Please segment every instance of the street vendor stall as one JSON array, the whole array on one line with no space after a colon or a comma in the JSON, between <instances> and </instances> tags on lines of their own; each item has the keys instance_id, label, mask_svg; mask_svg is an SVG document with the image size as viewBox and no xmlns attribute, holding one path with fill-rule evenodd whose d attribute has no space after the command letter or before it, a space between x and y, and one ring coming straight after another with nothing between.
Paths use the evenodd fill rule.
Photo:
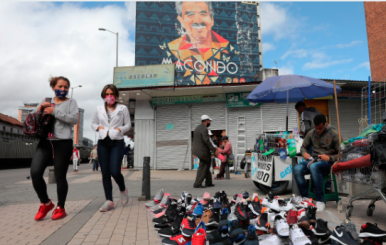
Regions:
<instances>
[{"instance_id":1,"label":"street vendor stall","mask_svg":"<svg viewBox=\"0 0 386 245\"><path fill-rule=\"evenodd\" d=\"M271 134L266 134L256 139L256 147L255 152L252 156L252 173L251 178L257 187L265 192L271 191L276 194L281 194L286 190L290 182L292 182L293 193L297 194L297 186L293 176L292 167L296 165L303 158L297 156L300 152L299 148L301 145L299 138L294 131L299 129L292 130L293 136L288 128L288 106L289 102L295 102L337 94L341 89L337 86L321 80L303 76L293 75L285 75L281 76L271 77L265 80L256 88L252 91L248 97L249 101L255 103L261 102L264 103L287 103L286 131L281 133ZM338 131L340 133L339 120L338 116Z\"/></svg>"}]
</instances>

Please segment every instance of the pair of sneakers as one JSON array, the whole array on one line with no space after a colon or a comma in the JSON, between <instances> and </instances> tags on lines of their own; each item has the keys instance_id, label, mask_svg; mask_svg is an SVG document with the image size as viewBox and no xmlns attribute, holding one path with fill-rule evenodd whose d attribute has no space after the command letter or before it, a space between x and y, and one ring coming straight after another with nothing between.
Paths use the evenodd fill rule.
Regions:
<instances>
[{"instance_id":1,"label":"pair of sneakers","mask_svg":"<svg viewBox=\"0 0 386 245\"><path fill-rule=\"evenodd\" d=\"M100 212L106 212L112 209L114 209L114 202L110 200L106 200L102 206L99 208ZM125 191L120 192L121 202L123 206L127 204L128 202L129 197L128 196L128 192L126 188Z\"/></svg>"},{"instance_id":2,"label":"pair of sneakers","mask_svg":"<svg viewBox=\"0 0 386 245\"><path fill-rule=\"evenodd\" d=\"M49 211L50 211L54 208L54 204L51 201L51 199L49 199L49 203L47 206L45 203L41 203L39 210L35 217L35 221L39 221L45 218ZM66 215L65 209L60 206L57 206L53 213L52 218L52 220L56 220L64 218L67 214Z\"/></svg>"}]
</instances>

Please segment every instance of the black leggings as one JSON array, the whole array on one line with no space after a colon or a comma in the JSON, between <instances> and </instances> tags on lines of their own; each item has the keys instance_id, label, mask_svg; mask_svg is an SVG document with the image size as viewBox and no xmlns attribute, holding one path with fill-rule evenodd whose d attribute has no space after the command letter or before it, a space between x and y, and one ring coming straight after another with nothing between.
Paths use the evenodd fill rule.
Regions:
<instances>
[{"instance_id":1,"label":"black leggings","mask_svg":"<svg viewBox=\"0 0 386 245\"><path fill-rule=\"evenodd\" d=\"M33 186L42 204L49 202L49 198L47 192L47 187L43 177L44 172L47 166L53 164L55 172L55 176L57 185L58 205L64 208L66 198L68 191L68 185L66 177L72 153L73 145L73 140L52 140L52 146L49 140L45 139L41 139L38 144L31 164L31 175ZM53 156L53 150L54 152L54 159Z\"/></svg>"}]
</instances>

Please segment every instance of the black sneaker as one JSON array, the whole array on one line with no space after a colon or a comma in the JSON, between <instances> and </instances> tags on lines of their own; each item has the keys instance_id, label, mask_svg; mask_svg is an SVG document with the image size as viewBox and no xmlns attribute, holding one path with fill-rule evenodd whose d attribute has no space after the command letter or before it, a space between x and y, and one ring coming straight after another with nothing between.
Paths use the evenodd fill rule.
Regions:
<instances>
[{"instance_id":1,"label":"black sneaker","mask_svg":"<svg viewBox=\"0 0 386 245\"><path fill-rule=\"evenodd\" d=\"M317 219L316 224L313 228L312 230L316 236L322 237L323 236L329 236L331 235L331 231L328 228L327 222L328 224L328 222L321 219Z\"/></svg>"},{"instance_id":2,"label":"black sneaker","mask_svg":"<svg viewBox=\"0 0 386 245\"><path fill-rule=\"evenodd\" d=\"M169 220L173 220L177 213L177 211L178 203L176 199L173 199L169 206L168 207L165 212L165 214L168 218Z\"/></svg>"},{"instance_id":3,"label":"black sneaker","mask_svg":"<svg viewBox=\"0 0 386 245\"><path fill-rule=\"evenodd\" d=\"M157 230L157 231L165 228L170 227L171 224L169 223L165 223L167 224L158 224L154 225L155 230Z\"/></svg>"},{"instance_id":4,"label":"black sneaker","mask_svg":"<svg viewBox=\"0 0 386 245\"><path fill-rule=\"evenodd\" d=\"M252 199L252 200L248 206L251 211L256 215L260 215L258 214L262 212L261 211L262 208L259 202L259 199L257 198L256 198Z\"/></svg>"},{"instance_id":5,"label":"black sneaker","mask_svg":"<svg viewBox=\"0 0 386 245\"><path fill-rule=\"evenodd\" d=\"M155 218L153 219L153 223L154 225L158 225L158 227L164 226L165 227L170 225L173 221L169 219L168 218L165 214L164 216L158 217L160 218Z\"/></svg>"},{"instance_id":6,"label":"black sneaker","mask_svg":"<svg viewBox=\"0 0 386 245\"><path fill-rule=\"evenodd\" d=\"M309 220L310 220L311 224L317 223L316 222L316 212L317 208L313 206L308 206L306 211L306 215Z\"/></svg>"},{"instance_id":7,"label":"black sneaker","mask_svg":"<svg viewBox=\"0 0 386 245\"><path fill-rule=\"evenodd\" d=\"M221 213L220 218L218 225L218 230L223 238L228 237L229 234L228 229L228 221L227 216L228 218L229 210L226 208L224 208Z\"/></svg>"},{"instance_id":8,"label":"black sneaker","mask_svg":"<svg viewBox=\"0 0 386 245\"><path fill-rule=\"evenodd\" d=\"M263 213L259 215L255 225L256 230L264 231L268 231L270 227L270 223L268 221L268 215L267 213Z\"/></svg>"},{"instance_id":9,"label":"black sneaker","mask_svg":"<svg viewBox=\"0 0 386 245\"><path fill-rule=\"evenodd\" d=\"M228 222L229 232L229 237L231 241L237 244L241 244L245 239L246 238L245 235L244 230L242 229L238 220L233 220Z\"/></svg>"},{"instance_id":10,"label":"black sneaker","mask_svg":"<svg viewBox=\"0 0 386 245\"><path fill-rule=\"evenodd\" d=\"M317 244L321 244L319 245L326 244L331 244L331 240L330 235L321 236L321 237L315 235L316 238L317 236L318 240Z\"/></svg>"},{"instance_id":11,"label":"black sneaker","mask_svg":"<svg viewBox=\"0 0 386 245\"><path fill-rule=\"evenodd\" d=\"M330 235L331 240L332 240L339 244L346 245L358 245L358 243L353 239L349 233L345 231L343 227L337 226L333 231L331 237Z\"/></svg>"},{"instance_id":12,"label":"black sneaker","mask_svg":"<svg viewBox=\"0 0 386 245\"><path fill-rule=\"evenodd\" d=\"M216 201L219 202L221 202L221 192L219 191L217 192L216 192L212 198Z\"/></svg>"},{"instance_id":13,"label":"black sneaker","mask_svg":"<svg viewBox=\"0 0 386 245\"><path fill-rule=\"evenodd\" d=\"M209 200L206 204L203 204L204 211L206 209L210 209L213 208L214 204L214 200L213 199Z\"/></svg>"},{"instance_id":14,"label":"black sneaker","mask_svg":"<svg viewBox=\"0 0 386 245\"><path fill-rule=\"evenodd\" d=\"M185 213L184 211L181 211L176 217L171 226L160 230L158 232L161 237L170 237L179 233L180 231L180 229L181 223L184 217Z\"/></svg>"},{"instance_id":15,"label":"black sneaker","mask_svg":"<svg viewBox=\"0 0 386 245\"><path fill-rule=\"evenodd\" d=\"M191 205L192 197L192 195L188 193L185 198L184 203L185 207L189 207L187 206Z\"/></svg>"},{"instance_id":16,"label":"black sneaker","mask_svg":"<svg viewBox=\"0 0 386 245\"><path fill-rule=\"evenodd\" d=\"M244 221L248 220L248 216L247 211L248 213L248 208L247 203L237 203L235 209L235 214L240 221Z\"/></svg>"},{"instance_id":17,"label":"black sneaker","mask_svg":"<svg viewBox=\"0 0 386 245\"><path fill-rule=\"evenodd\" d=\"M229 203L229 201L226 193L224 192L226 191L220 191L220 200L223 205L228 205Z\"/></svg>"},{"instance_id":18,"label":"black sneaker","mask_svg":"<svg viewBox=\"0 0 386 245\"><path fill-rule=\"evenodd\" d=\"M244 245L259 245L259 241L256 231L255 227L252 225L251 225L248 227L246 241L245 240Z\"/></svg>"},{"instance_id":19,"label":"black sneaker","mask_svg":"<svg viewBox=\"0 0 386 245\"><path fill-rule=\"evenodd\" d=\"M384 231L378 228L377 224L375 222L374 224L367 222L366 224L362 225L359 236L361 238L385 238L386 236L386 231Z\"/></svg>"},{"instance_id":20,"label":"black sneaker","mask_svg":"<svg viewBox=\"0 0 386 245\"><path fill-rule=\"evenodd\" d=\"M212 210L212 215L209 220L207 224L206 223L206 227L208 230L217 229L220 218L220 216L219 211Z\"/></svg>"},{"instance_id":21,"label":"black sneaker","mask_svg":"<svg viewBox=\"0 0 386 245\"><path fill-rule=\"evenodd\" d=\"M243 198L245 199L249 198L249 194L246 190L243 194Z\"/></svg>"},{"instance_id":22,"label":"black sneaker","mask_svg":"<svg viewBox=\"0 0 386 245\"><path fill-rule=\"evenodd\" d=\"M206 234L207 236L207 240L209 243L210 244L217 244L221 242L228 237L222 237L219 231L217 230L215 230L211 232Z\"/></svg>"}]
</instances>

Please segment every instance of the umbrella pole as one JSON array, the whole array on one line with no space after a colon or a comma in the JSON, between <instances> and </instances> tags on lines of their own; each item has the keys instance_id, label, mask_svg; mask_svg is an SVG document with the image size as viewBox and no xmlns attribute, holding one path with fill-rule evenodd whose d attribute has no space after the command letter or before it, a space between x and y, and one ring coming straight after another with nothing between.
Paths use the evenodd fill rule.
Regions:
<instances>
[{"instance_id":1,"label":"umbrella pole","mask_svg":"<svg viewBox=\"0 0 386 245\"><path fill-rule=\"evenodd\" d=\"M289 106L289 90L287 90L287 108L286 123L286 132L288 132L288 116L289 112L288 114Z\"/></svg>"},{"instance_id":2,"label":"umbrella pole","mask_svg":"<svg viewBox=\"0 0 386 245\"><path fill-rule=\"evenodd\" d=\"M337 117L338 134L339 142L339 149L337 162L341 161L340 160L340 155L341 135L340 127L339 114L338 104L336 88L336 83L334 79L334 92L335 102ZM343 208L342 209L343 203L342 205L342 200L339 200L337 207L337 211L340 213L342 212ZM332 167L331 169L331 177L332 175ZM334 190L337 192L338 192L338 190Z\"/></svg>"}]
</instances>

